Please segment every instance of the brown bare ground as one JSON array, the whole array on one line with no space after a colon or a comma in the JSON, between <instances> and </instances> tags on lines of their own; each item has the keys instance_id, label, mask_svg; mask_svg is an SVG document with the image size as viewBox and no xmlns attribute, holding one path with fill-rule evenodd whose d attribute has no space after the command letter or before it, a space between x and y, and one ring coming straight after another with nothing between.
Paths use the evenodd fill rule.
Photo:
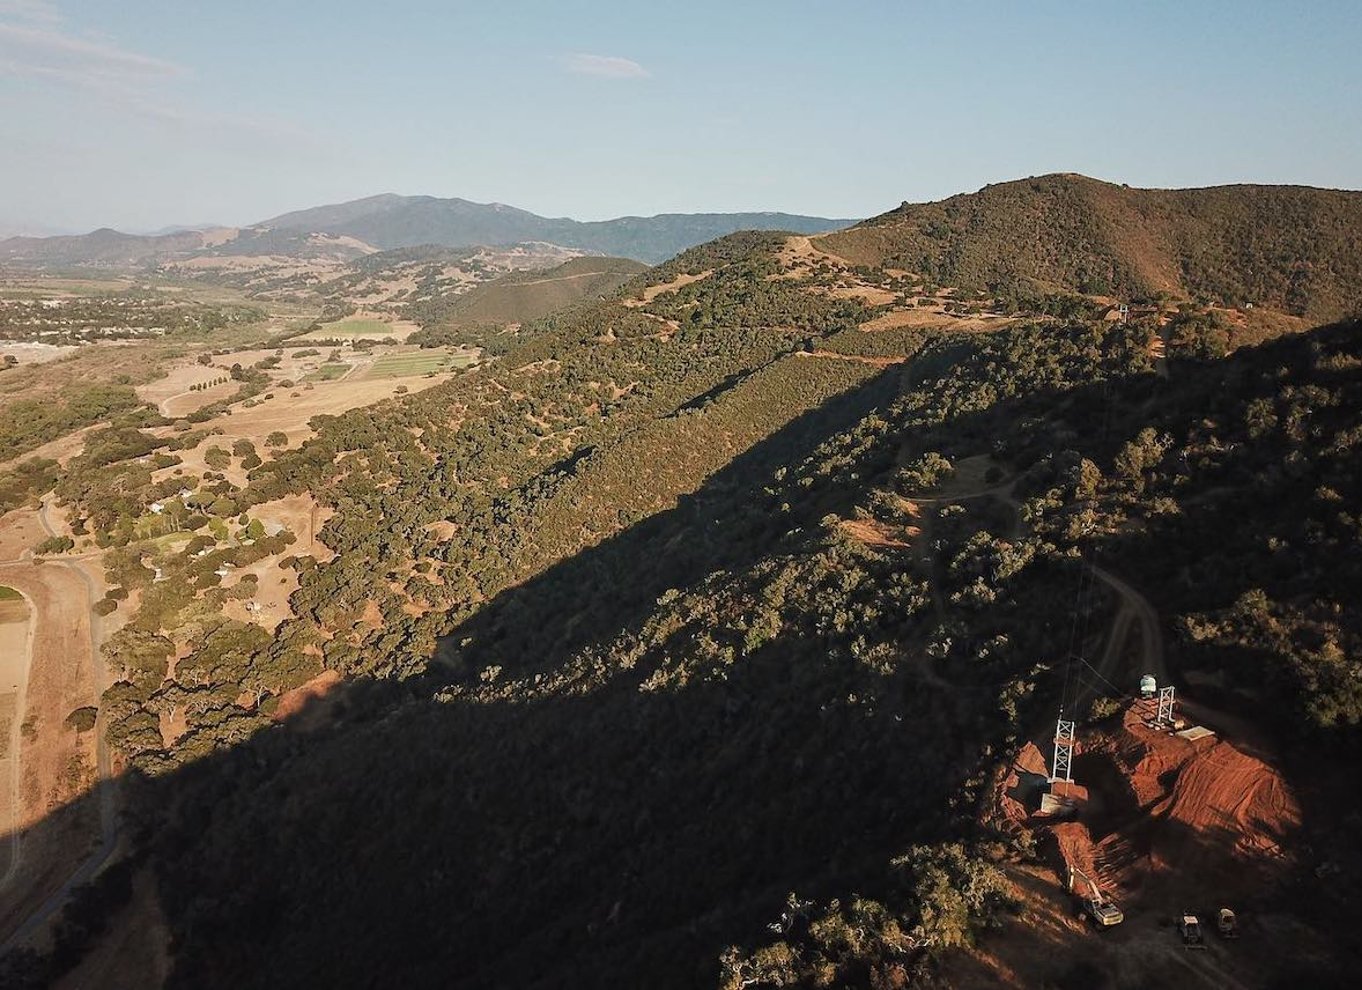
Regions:
<instances>
[{"instance_id":1,"label":"brown bare ground","mask_svg":"<svg viewBox=\"0 0 1362 990\"><path fill-rule=\"evenodd\" d=\"M427 531L432 533L442 542L449 542L458 531L458 525L448 520L438 520L429 524L425 528Z\"/></svg>"},{"instance_id":2,"label":"brown bare ground","mask_svg":"<svg viewBox=\"0 0 1362 990\"><path fill-rule=\"evenodd\" d=\"M899 298L897 293L875 286L863 284L848 286L844 285L832 286L812 286L813 291L838 299L858 300L872 306L878 306L891 304Z\"/></svg>"},{"instance_id":3,"label":"brown bare ground","mask_svg":"<svg viewBox=\"0 0 1362 990\"><path fill-rule=\"evenodd\" d=\"M190 414L211 403L230 398L239 388L239 384L233 381L229 381L202 390L188 391L171 396L158 403L158 409L162 415L168 418L177 418Z\"/></svg>"},{"instance_id":4,"label":"brown bare ground","mask_svg":"<svg viewBox=\"0 0 1362 990\"><path fill-rule=\"evenodd\" d=\"M812 237L804 235L795 235L788 238L778 257L783 267L791 267L801 262L806 266L810 263L826 263L841 268L848 266L847 260L839 255L829 252L820 244L816 245Z\"/></svg>"},{"instance_id":5,"label":"brown bare ground","mask_svg":"<svg viewBox=\"0 0 1362 990\"><path fill-rule=\"evenodd\" d=\"M891 548L904 548L910 546L910 539L920 535L920 528L895 526L872 519L865 520L844 520L839 524L839 528L854 539L868 546Z\"/></svg>"},{"instance_id":6,"label":"brown bare ground","mask_svg":"<svg viewBox=\"0 0 1362 990\"><path fill-rule=\"evenodd\" d=\"M16 457L0 460L0 468L33 458L56 460L62 467L83 451L85 435L92 427L88 427L55 439Z\"/></svg>"},{"instance_id":7,"label":"brown bare ground","mask_svg":"<svg viewBox=\"0 0 1362 990\"><path fill-rule=\"evenodd\" d=\"M11 839L18 825L19 773L18 757L21 741L20 721L23 717L24 697L30 648L30 610L26 601L0 600L0 883L6 879L14 862L15 847Z\"/></svg>"},{"instance_id":8,"label":"brown bare ground","mask_svg":"<svg viewBox=\"0 0 1362 990\"><path fill-rule=\"evenodd\" d=\"M801 358L815 358L853 362L881 368L903 363L909 358L905 355L897 356L876 357L857 355L853 355L830 351L801 351L794 352L794 356Z\"/></svg>"},{"instance_id":9,"label":"brown bare ground","mask_svg":"<svg viewBox=\"0 0 1362 990\"><path fill-rule=\"evenodd\" d=\"M950 315L938 308L920 308L915 307L894 310L880 315L858 327L865 332L873 332L907 328L918 328L960 332L999 329L1010 325L1015 322L1013 318L981 314L962 317Z\"/></svg>"},{"instance_id":10,"label":"brown bare ground","mask_svg":"<svg viewBox=\"0 0 1362 990\"><path fill-rule=\"evenodd\" d=\"M95 781L94 733L78 734L63 723L73 709L97 704L97 674L92 653L90 599L86 585L75 567L24 562L0 565L0 582L26 595L36 612L27 682L23 690L17 823L23 830L42 822L43 828L32 828L23 838L19 866L0 906L0 933L6 932L33 906L59 886L98 839L99 828L95 809L84 802L74 803ZM95 593L103 595L103 582L95 582Z\"/></svg>"},{"instance_id":11,"label":"brown bare ground","mask_svg":"<svg viewBox=\"0 0 1362 990\"><path fill-rule=\"evenodd\" d=\"M334 670L325 670L300 686L281 695L273 716L276 721L290 720L292 726L304 729L317 727L328 717L329 707L325 700L330 693L342 680L340 673Z\"/></svg>"},{"instance_id":12,"label":"brown bare ground","mask_svg":"<svg viewBox=\"0 0 1362 990\"><path fill-rule=\"evenodd\" d=\"M295 555L310 554L320 562L325 562L335 555L318 538L318 533L335 512L330 506L319 506L311 493L288 496L259 504L251 510L251 514L260 519L270 532L272 527L280 527L289 530L299 539L286 552Z\"/></svg>"},{"instance_id":13,"label":"brown bare ground","mask_svg":"<svg viewBox=\"0 0 1362 990\"><path fill-rule=\"evenodd\" d=\"M1007 868L1024 908L1020 917L984 939L976 950L950 954L945 968L949 984L961 988L1101 985L1125 990L1168 984L1202 989L1256 987L1291 963L1272 943L1275 937L1292 943L1294 958L1328 954L1328 942L1301 920L1277 912L1248 915L1258 937L1223 944L1213 937L1207 953L1185 953L1171 923L1176 914L1189 908L1205 913L1223 906L1239 907L1242 923L1251 907L1268 904L1297 878L1297 866L1286 850L1301 822L1299 805L1268 751L1257 741L1250 747L1214 737L1191 741L1145 728L1138 704L1115 727L1084 732L1074 774L1089 786L1077 820L1058 824L1029 818L1014 796L1021 776L1045 773L1045 756L1030 744L1000 778L996 820L1030 828L1058 854L1048 869L1038 865ZM1077 901L1064 890L1063 877L1066 862L1099 879L1103 893L1124 910L1126 921L1098 937L1076 919Z\"/></svg>"},{"instance_id":14,"label":"brown bare ground","mask_svg":"<svg viewBox=\"0 0 1362 990\"><path fill-rule=\"evenodd\" d=\"M713 274L713 270L707 270L698 274L690 274L682 273L670 282L644 288L642 299L629 299L623 300L624 305L631 307L641 307L652 301L660 295L673 291L702 280Z\"/></svg>"},{"instance_id":15,"label":"brown bare ground","mask_svg":"<svg viewBox=\"0 0 1362 990\"><path fill-rule=\"evenodd\" d=\"M9 512L0 518L0 561L16 560L33 548L47 536L41 525L37 511L32 509L20 509Z\"/></svg>"},{"instance_id":16,"label":"brown bare ground","mask_svg":"<svg viewBox=\"0 0 1362 990\"><path fill-rule=\"evenodd\" d=\"M369 405L394 396L398 387L405 385L410 393L422 391L448 379L448 374L430 378L420 376L408 378L349 380L318 384L312 389L287 389L276 387L272 390L273 398L260 400L250 408L239 405L201 425L208 429L222 429L222 434L209 437L193 449L179 452L184 462L178 466L184 473L201 474L208 469L202 458L208 447L217 446L229 450L236 439L244 438L254 442L261 457L268 457L271 450L263 445L267 435L275 430L286 434L290 446L296 446L314 435L308 420L317 415L336 415L351 409ZM245 476L234 459L232 467L224 472L236 485L244 484ZM153 475L158 480L170 476L176 469L170 468Z\"/></svg>"},{"instance_id":17,"label":"brown bare ground","mask_svg":"<svg viewBox=\"0 0 1362 990\"><path fill-rule=\"evenodd\" d=\"M201 365L196 361L186 360L169 368L165 376L154 381L137 386L134 390L143 401L159 406L166 400L185 392L193 385L204 383L223 376L227 372L222 368Z\"/></svg>"},{"instance_id":18,"label":"brown bare ground","mask_svg":"<svg viewBox=\"0 0 1362 990\"><path fill-rule=\"evenodd\" d=\"M240 600L233 598L224 603L223 613L230 618L245 623L252 623L272 632L286 619L294 617L288 599L299 586L298 573L291 568L279 568L280 555L271 555L253 563L233 570L231 584L223 581L223 587L230 588L240 583L248 573L257 577L256 589L249 599Z\"/></svg>"}]
</instances>

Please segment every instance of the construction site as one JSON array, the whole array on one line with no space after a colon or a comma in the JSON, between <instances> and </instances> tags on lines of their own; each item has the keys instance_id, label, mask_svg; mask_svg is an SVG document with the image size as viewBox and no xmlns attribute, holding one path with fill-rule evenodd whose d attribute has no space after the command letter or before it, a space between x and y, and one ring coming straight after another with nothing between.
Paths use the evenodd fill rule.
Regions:
<instances>
[{"instance_id":1,"label":"construction site","mask_svg":"<svg viewBox=\"0 0 1362 990\"><path fill-rule=\"evenodd\" d=\"M1266 744L1236 719L1179 698L1173 686L1160 687L1148 673L1110 716L1084 725L1060 715L1052 737L1028 742L994 782L991 823L1036 854L1031 861L1008 868L1022 901L1021 918L951 969L960 986L1124 988L1155 986L1165 977L1183 987L1262 987L1263 973L1281 961L1285 945L1301 960L1328 949L1299 920L1281 913L1282 893L1312 879L1293 855L1292 835L1301 827L1301 808Z\"/></svg>"}]
</instances>

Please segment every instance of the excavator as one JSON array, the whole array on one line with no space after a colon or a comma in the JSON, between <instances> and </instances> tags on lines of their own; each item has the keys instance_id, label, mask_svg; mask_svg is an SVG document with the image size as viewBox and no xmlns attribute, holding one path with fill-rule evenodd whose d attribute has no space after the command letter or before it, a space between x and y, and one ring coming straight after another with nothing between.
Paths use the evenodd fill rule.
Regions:
<instances>
[{"instance_id":1,"label":"excavator","mask_svg":"<svg viewBox=\"0 0 1362 990\"><path fill-rule=\"evenodd\" d=\"M1109 928L1119 924L1124 920L1123 911L1113 902L1104 898L1097 884L1080 870L1070 867L1069 887L1072 892L1079 893L1083 914L1099 929ZM1092 896L1084 896L1075 889L1077 877L1081 879Z\"/></svg>"}]
</instances>

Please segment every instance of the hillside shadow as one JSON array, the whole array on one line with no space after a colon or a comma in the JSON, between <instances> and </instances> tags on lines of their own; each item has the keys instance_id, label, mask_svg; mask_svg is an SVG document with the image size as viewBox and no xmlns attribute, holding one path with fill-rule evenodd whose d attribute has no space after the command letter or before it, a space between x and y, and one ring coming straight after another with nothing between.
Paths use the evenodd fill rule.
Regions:
<instances>
[{"instance_id":1,"label":"hillside shadow","mask_svg":"<svg viewBox=\"0 0 1362 990\"><path fill-rule=\"evenodd\" d=\"M608 986L623 973L645 974L653 987L712 983L719 954L734 936L757 937L792 889L816 898L884 883L885 861L908 844L943 834L952 816L946 800L971 768L969 759L929 760L917 732L904 732L891 714L845 703L870 681L917 724L943 724L914 680L871 673L845 661L791 666L809 646L776 641L719 677L666 692L641 693L633 679L608 680L589 695L516 703L431 700L431 689L448 679L441 667L408 684L351 681L325 700L330 725L311 734L278 727L156 779L136 775L120 782L128 805L141 810L123 825L157 876L161 905L177 938L174 986L377 985L375 973L401 973L408 984L473 986ZM736 459L680 503L498 596L457 631L471 671L513 656L517 673L551 669L582 649L610 641L669 587L687 587L718 567L744 567L765 551L773 534L817 522L813 507L799 519L771 519L749 490L896 395L896 375L890 373L805 415ZM819 511L851 496L831 491L818 499Z\"/></svg>"},{"instance_id":2,"label":"hillside shadow","mask_svg":"<svg viewBox=\"0 0 1362 990\"><path fill-rule=\"evenodd\" d=\"M556 669L565 659L582 650L607 643L641 618L667 590L689 588L712 572L744 568L789 537L815 526L829 512L850 512L855 493L826 489L787 512L776 512L777 500L760 493L778 469L797 463L830 438L850 429L877 408L884 408L897 394L898 374L892 369L800 416L738 456L708 478L695 493L677 497L675 507L639 521L627 529L550 566L541 573L496 595L486 606L441 637L436 664L428 676L436 682L454 670L456 678L475 679L480 669L497 664L509 675L524 676ZM881 451L878 468L888 466L888 455Z\"/></svg>"},{"instance_id":3,"label":"hillside shadow","mask_svg":"<svg viewBox=\"0 0 1362 990\"><path fill-rule=\"evenodd\" d=\"M530 701L431 700L444 686L477 684L488 667L530 683L577 657L600 657L670 589L693 589L711 572L748 568L766 554L806 550L827 512L848 513L863 488L817 484L788 512L774 512L780 498L761 492L773 475L894 398L898 373L891 371L805 415L738 457L677 504L499 594L444 640L440 664L406 684L351 682L331 701L337 722L320 733L266 732L162 779L137 783L138 805L160 809L167 823L148 836L163 907L178 937L172 986L378 985L376 973L401 973L408 984L480 987L608 986L639 979L654 987L712 985L721 951L734 939L760 942L790 890L813 900L886 892L889 860L910 846L958 834L962 813L951 801L978 770L995 690L927 688L909 663L883 670L855 662L836 635L785 632L739 662L657 691L639 690L647 671L601 667L594 684ZM867 480L894 467L897 437L866 449L847 469ZM1011 401L961 425L968 445L1020 412Z\"/></svg>"}]
</instances>

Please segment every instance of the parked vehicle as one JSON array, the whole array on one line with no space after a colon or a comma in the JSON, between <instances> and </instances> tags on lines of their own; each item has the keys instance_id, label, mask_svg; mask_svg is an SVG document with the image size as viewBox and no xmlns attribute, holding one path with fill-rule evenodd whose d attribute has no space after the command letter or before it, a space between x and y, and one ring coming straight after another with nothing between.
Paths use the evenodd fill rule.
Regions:
<instances>
[{"instance_id":1,"label":"parked vehicle","mask_svg":"<svg viewBox=\"0 0 1362 990\"><path fill-rule=\"evenodd\" d=\"M1196 915L1189 912L1184 912L1179 920L1178 927L1184 947L1190 949L1206 949L1205 939L1200 922Z\"/></svg>"},{"instance_id":2,"label":"parked vehicle","mask_svg":"<svg viewBox=\"0 0 1362 990\"><path fill-rule=\"evenodd\" d=\"M1236 914L1229 907L1223 907L1219 910L1217 927L1220 937L1227 939L1237 939L1239 935Z\"/></svg>"}]
</instances>

